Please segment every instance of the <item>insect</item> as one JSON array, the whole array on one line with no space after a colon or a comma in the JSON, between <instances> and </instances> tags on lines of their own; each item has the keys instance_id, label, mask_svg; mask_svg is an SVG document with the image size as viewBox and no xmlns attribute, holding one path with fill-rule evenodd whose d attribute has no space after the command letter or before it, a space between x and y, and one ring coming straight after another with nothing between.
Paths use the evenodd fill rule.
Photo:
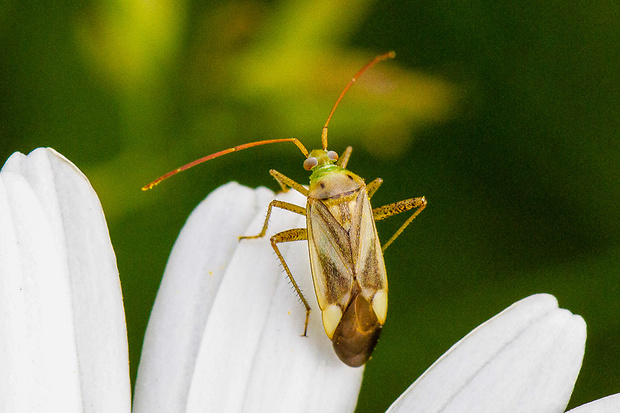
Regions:
<instances>
[{"instance_id":1,"label":"insect","mask_svg":"<svg viewBox=\"0 0 620 413\"><path fill-rule=\"evenodd\" d=\"M290 138L256 141L233 147L201 158L168 173L142 188L146 191L169 177L198 164L229 153L261 145L293 141L306 158L303 164L304 169L311 171L309 187L304 186L273 169L269 172L286 192L290 187L307 197L306 208L276 199L270 202L262 229L258 235L239 237L244 240L265 237L273 207L306 216L306 228L294 228L277 233L270 238L271 244L306 311L303 336L307 331L310 311L310 306L301 291L278 247L282 243L307 240L312 274L315 292L322 315L324 330L332 342L336 354L343 362L352 367L361 366L368 361L375 347L386 319L388 286L383 252L427 205L425 197L412 198L372 209L370 200L383 182L379 177L367 184L362 178L346 169L352 150L349 146L339 158L336 152L327 149L328 125L337 107L345 94L361 74L380 61L393 58L396 53L388 52L375 58L358 71L341 93L332 109L322 130L322 148L309 151L297 138ZM388 241L381 248L375 222L410 210L414 211Z\"/></svg>"}]
</instances>

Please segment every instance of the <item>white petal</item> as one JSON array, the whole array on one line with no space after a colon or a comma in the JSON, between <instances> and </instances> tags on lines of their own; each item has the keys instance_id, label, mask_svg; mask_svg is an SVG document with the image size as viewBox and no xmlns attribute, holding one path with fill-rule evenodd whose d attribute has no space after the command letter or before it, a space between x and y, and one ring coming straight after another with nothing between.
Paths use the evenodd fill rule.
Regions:
<instances>
[{"instance_id":1,"label":"white petal","mask_svg":"<svg viewBox=\"0 0 620 413\"><path fill-rule=\"evenodd\" d=\"M66 273L54 246L54 240L51 229L33 191L23 177L16 174L1 173L0 178L0 300L0 320L2 324L0 338L0 364L2 368L0 383L3 393L0 399L0 411L44 411L45 407L53 411L77 412L82 402L79 390L79 380L76 372L78 364L71 320L70 296Z\"/></svg>"},{"instance_id":2,"label":"white petal","mask_svg":"<svg viewBox=\"0 0 620 413\"><path fill-rule=\"evenodd\" d=\"M231 412L254 411L299 411L345 412L354 410L363 370L347 367L337 359L323 330L318 310L312 313L307 337L302 337L305 312L289 283L270 245L269 236L275 232L290 228L305 227L304 217L274 208L268 233L263 239L237 241L237 236L257 234L262 226L268 205L274 194L263 188L252 190L233 183L220 188L212 194L192 213L173 250L148 328L136 389L136 412L192 411L222 411ZM315 301L309 268L306 242L279 245L308 301L314 305ZM305 205L305 199L292 190L280 198L299 205ZM164 379L166 383L153 389L151 384Z\"/></svg>"},{"instance_id":3,"label":"white petal","mask_svg":"<svg viewBox=\"0 0 620 413\"><path fill-rule=\"evenodd\" d=\"M567 404L582 362L585 344L586 328L582 318L557 307L557 300L553 296L541 294L532 296L518 302L477 328L456 344L435 363L394 403L389 412L528 412L562 412Z\"/></svg>"},{"instance_id":4,"label":"white petal","mask_svg":"<svg viewBox=\"0 0 620 413\"><path fill-rule=\"evenodd\" d=\"M27 156L16 153L7 162L1 172L0 209L0 295L0 319L4 326L0 339L0 355L4 373L1 377L8 382L0 385L11 397L3 397L1 402L17 408L2 411L48 411L121 412L130 410L130 392L126 333L118 273L104 217L98 198L87 180L73 164L51 149L37 149Z\"/></svg>"},{"instance_id":5,"label":"white petal","mask_svg":"<svg viewBox=\"0 0 620 413\"><path fill-rule=\"evenodd\" d=\"M568 413L616 413L620 412L620 393L618 394L612 395L586 404L578 407L567 412Z\"/></svg>"},{"instance_id":6,"label":"white petal","mask_svg":"<svg viewBox=\"0 0 620 413\"><path fill-rule=\"evenodd\" d=\"M147 327L135 388L134 412L159 412L184 411L198 351L207 317L230 259L239 244L238 235L243 233L258 211L257 197L267 197L266 191L255 192L250 189L230 183L211 194L190 215L175 244L168 262Z\"/></svg>"}]
</instances>

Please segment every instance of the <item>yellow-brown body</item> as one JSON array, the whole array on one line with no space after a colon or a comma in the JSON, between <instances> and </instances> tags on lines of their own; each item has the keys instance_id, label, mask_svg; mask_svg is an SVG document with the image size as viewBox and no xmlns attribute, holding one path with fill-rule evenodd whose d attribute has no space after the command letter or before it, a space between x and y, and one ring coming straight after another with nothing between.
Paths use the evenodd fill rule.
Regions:
<instances>
[{"instance_id":1,"label":"yellow-brown body","mask_svg":"<svg viewBox=\"0 0 620 413\"><path fill-rule=\"evenodd\" d=\"M387 278L383 257L365 184L362 178L343 168L329 165L329 172L321 174L314 174L309 189L306 210L308 244L315 291L322 314L323 324L328 337L332 340L335 352L344 363L354 367L362 365L368 360L378 340L387 312Z\"/></svg>"}]
</instances>

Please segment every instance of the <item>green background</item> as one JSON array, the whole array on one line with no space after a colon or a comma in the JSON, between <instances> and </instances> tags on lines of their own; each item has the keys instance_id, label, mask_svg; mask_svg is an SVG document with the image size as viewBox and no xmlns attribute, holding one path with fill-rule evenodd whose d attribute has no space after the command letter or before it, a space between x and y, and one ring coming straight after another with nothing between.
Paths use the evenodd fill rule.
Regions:
<instances>
[{"instance_id":1,"label":"green background","mask_svg":"<svg viewBox=\"0 0 620 413\"><path fill-rule=\"evenodd\" d=\"M619 298L620 252L620 7L615 0L577 2L508 0L503 2L417 1L261 1L218 2L113 0L43 2L6 0L0 3L0 159L41 146L53 146L84 171L101 197L118 260L127 318L132 381L138 364L143 334L169 251L188 214L206 194L229 180L278 189L267 171L273 167L302 183L307 179L298 150L290 144L259 148L222 158L170 180L148 194L139 188L163 173L200 156L252 140L297 136L310 148L319 146L320 130L340 90L365 61L390 49L397 52L396 60L382 63L364 75L342 102L330 126L330 148L341 152L347 144L355 147L349 168L368 180L381 176L385 182L373 200L375 206L414 196L427 196L430 205L385 254L390 280L390 313L382 338L367 370L357 410L363 413L385 410L431 363L471 329L519 299L539 291L554 294L563 307L583 316L589 326L585 358L570 407L620 391L620 313ZM380 236L385 240L402 221L396 218L379 223Z\"/></svg>"}]
</instances>

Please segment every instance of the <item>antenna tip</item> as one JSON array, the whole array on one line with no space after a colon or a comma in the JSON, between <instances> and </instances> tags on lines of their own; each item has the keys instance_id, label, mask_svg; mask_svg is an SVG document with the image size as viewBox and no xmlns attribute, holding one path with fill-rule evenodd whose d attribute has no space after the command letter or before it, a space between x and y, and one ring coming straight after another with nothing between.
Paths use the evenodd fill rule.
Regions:
<instances>
[{"instance_id":1,"label":"antenna tip","mask_svg":"<svg viewBox=\"0 0 620 413\"><path fill-rule=\"evenodd\" d=\"M396 54L395 51L388 51L390 52L386 53L386 58L391 58L389 59L395 58Z\"/></svg>"}]
</instances>

